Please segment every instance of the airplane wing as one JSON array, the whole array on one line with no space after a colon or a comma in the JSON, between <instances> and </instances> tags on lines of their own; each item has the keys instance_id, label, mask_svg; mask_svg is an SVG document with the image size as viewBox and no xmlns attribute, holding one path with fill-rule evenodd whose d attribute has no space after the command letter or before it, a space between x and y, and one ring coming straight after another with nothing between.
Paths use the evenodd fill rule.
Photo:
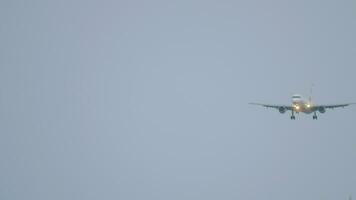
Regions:
<instances>
[{"instance_id":1,"label":"airplane wing","mask_svg":"<svg viewBox=\"0 0 356 200\"><path fill-rule=\"evenodd\" d=\"M350 105L356 104L356 103L347 103L343 104L335 104L319 105L315 105L312 107L318 108L316 109L321 108L330 109L339 108L343 108Z\"/></svg>"},{"instance_id":2,"label":"airplane wing","mask_svg":"<svg viewBox=\"0 0 356 200\"><path fill-rule=\"evenodd\" d=\"M292 106L290 105L277 105L269 104L253 103L248 103L251 105L257 105L262 106L268 108L273 108L278 109L283 108L287 110L292 110Z\"/></svg>"}]
</instances>

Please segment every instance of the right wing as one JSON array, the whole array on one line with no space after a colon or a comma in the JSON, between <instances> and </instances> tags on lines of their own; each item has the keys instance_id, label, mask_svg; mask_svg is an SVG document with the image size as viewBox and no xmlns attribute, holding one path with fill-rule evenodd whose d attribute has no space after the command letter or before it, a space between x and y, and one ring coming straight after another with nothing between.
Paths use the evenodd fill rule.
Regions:
<instances>
[{"instance_id":1,"label":"right wing","mask_svg":"<svg viewBox=\"0 0 356 200\"><path fill-rule=\"evenodd\" d=\"M339 108L341 107L343 108L350 105L356 104L356 103L348 103L344 104L337 104L323 105L318 105L314 107L323 107L329 109Z\"/></svg>"},{"instance_id":2,"label":"right wing","mask_svg":"<svg viewBox=\"0 0 356 200\"><path fill-rule=\"evenodd\" d=\"M356 103L347 103L343 104L336 104L320 105L316 105L312 106L317 110L322 109L328 109L341 108L339 107L343 108L347 106L356 104Z\"/></svg>"},{"instance_id":3,"label":"right wing","mask_svg":"<svg viewBox=\"0 0 356 200\"><path fill-rule=\"evenodd\" d=\"M277 105L269 104L253 103L248 103L252 105L257 105L262 106L268 108L273 108L278 109L283 108L287 110L292 110L292 106L288 105Z\"/></svg>"}]
</instances>

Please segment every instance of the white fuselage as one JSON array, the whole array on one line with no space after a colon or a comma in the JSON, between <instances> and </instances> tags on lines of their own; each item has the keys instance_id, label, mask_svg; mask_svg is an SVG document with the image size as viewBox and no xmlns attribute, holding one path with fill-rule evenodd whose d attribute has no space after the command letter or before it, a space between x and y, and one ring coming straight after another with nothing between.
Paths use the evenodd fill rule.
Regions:
<instances>
[{"instance_id":1,"label":"white fuselage","mask_svg":"<svg viewBox=\"0 0 356 200\"><path fill-rule=\"evenodd\" d=\"M297 113L302 112L308 114L314 112L312 106L311 102L309 101L304 100L301 96L302 95L293 95L292 99L292 103L293 111Z\"/></svg>"}]
</instances>

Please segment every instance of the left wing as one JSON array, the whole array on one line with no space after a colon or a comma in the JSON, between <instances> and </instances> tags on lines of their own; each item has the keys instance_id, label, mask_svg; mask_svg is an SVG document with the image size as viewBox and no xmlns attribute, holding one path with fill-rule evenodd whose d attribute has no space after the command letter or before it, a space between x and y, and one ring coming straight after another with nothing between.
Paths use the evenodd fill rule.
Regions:
<instances>
[{"instance_id":1,"label":"left wing","mask_svg":"<svg viewBox=\"0 0 356 200\"><path fill-rule=\"evenodd\" d=\"M292 110L292 106L288 105L277 105L269 104L253 103L248 103L252 105L257 105L262 106L268 108L273 108L278 109L282 108L283 110L283 108L287 110Z\"/></svg>"}]
</instances>

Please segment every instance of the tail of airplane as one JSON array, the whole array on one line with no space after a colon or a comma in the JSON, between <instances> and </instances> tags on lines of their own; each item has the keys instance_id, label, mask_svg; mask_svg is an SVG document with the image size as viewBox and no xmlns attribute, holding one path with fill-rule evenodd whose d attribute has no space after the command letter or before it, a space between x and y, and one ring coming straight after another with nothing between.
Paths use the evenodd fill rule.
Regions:
<instances>
[{"instance_id":1,"label":"tail of airplane","mask_svg":"<svg viewBox=\"0 0 356 200\"><path fill-rule=\"evenodd\" d=\"M309 99L309 103L312 103L312 99L313 91L314 84L312 84L310 90Z\"/></svg>"}]
</instances>

